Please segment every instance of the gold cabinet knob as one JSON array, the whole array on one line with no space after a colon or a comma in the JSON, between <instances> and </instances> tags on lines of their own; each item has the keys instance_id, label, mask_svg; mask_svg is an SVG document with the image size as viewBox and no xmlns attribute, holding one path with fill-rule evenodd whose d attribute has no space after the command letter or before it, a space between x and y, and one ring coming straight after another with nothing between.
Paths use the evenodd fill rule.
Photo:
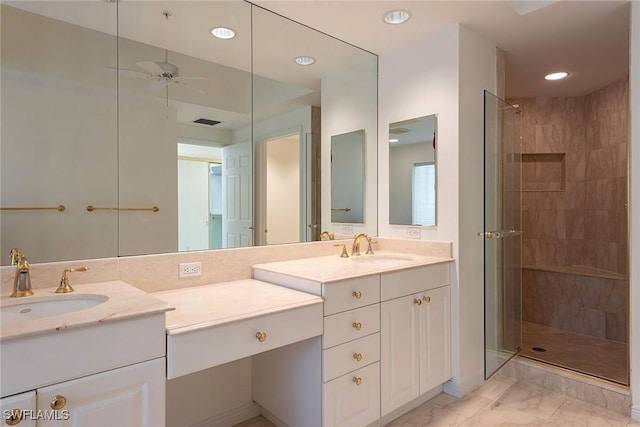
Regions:
<instances>
[{"instance_id":1,"label":"gold cabinet knob","mask_svg":"<svg viewBox=\"0 0 640 427\"><path fill-rule=\"evenodd\" d=\"M362 381L363 380L359 377L353 377L352 381L358 386L361 385Z\"/></svg>"},{"instance_id":2,"label":"gold cabinet knob","mask_svg":"<svg viewBox=\"0 0 640 427\"><path fill-rule=\"evenodd\" d=\"M358 330L358 331L362 328L362 324L358 322L354 322L352 325L354 329Z\"/></svg>"},{"instance_id":3,"label":"gold cabinet knob","mask_svg":"<svg viewBox=\"0 0 640 427\"><path fill-rule=\"evenodd\" d=\"M362 295L361 291L354 291L352 294L353 297L357 299L359 299L363 296Z\"/></svg>"},{"instance_id":4,"label":"gold cabinet knob","mask_svg":"<svg viewBox=\"0 0 640 427\"><path fill-rule=\"evenodd\" d=\"M259 342L264 342L266 339L267 338L267 334L264 332L258 332L257 334L256 332L256 337Z\"/></svg>"},{"instance_id":5,"label":"gold cabinet knob","mask_svg":"<svg viewBox=\"0 0 640 427\"><path fill-rule=\"evenodd\" d=\"M420 299L414 299L414 304L419 305L423 304L422 303L422 300Z\"/></svg>"},{"instance_id":6,"label":"gold cabinet knob","mask_svg":"<svg viewBox=\"0 0 640 427\"><path fill-rule=\"evenodd\" d=\"M57 396L54 396L52 400L51 399L50 407L55 410L59 410L65 407L67 400L64 396L59 395L55 395Z\"/></svg>"},{"instance_id":7,"label":"gold cabinet knob","mask_svg":"<svg viewBox=\"0 0 640 427\"><path fill-rule=\"evenodd\" d=\"M11 426L19 424L23 419L23 411L20 409L16 408L11 410L7 412L9 413L4 415L4 419L7 425Z\"/></svg>"},{"instance_id":8,"label":"gold cabinet knob","mask_svg":"<svg viewBox=\"0 0 640 427\"><path fill-rule=\"evenodd\" d=\"M353 356L354 359L358 362L362 361L363 355L359 353L355 353Z\"/></svg>"},{"instance_id":9,"label":"gold cabinet knob","mask_svg":"<svg viewBox=\"0 0 640 427\"><path fill-rule=\"evenodd\" d=\"M424 296L423 299L424 302L429 303L431 300L429 296Z\"/></svg>"}]
</instances>

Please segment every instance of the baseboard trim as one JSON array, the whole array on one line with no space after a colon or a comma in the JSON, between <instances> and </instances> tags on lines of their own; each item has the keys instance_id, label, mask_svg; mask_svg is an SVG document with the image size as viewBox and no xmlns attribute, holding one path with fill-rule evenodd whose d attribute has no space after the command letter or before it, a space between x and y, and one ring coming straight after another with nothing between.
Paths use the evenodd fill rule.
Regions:
<instances>
[{"instance_id":1,"label":"baseboard trim","mask_svg":"<svg viewBox=\"0 0 640 427\"><path fill-rule=\"evenodd\" d=\"M631 420L640 422L640 406L638 405L633 405L631 409Z\"/></svg>"},{"instance_id":2,"label":"baseboard trim","mask_svg":"<svg viewBox=\"0 0 640 427\"><path fill-rule=\"evenodd\" d=\"M215 416L192 425L191 427L231 427L237 424L258 416L261 414L261 409L259 405L254 402L251 402L224 412Z\"/></svg>"},{"instance_id":3,"label":"baseboard trim","mask_svg":"<svg viewBox=\"0 0 640 427\"><path fill-rule=\"evenodd\" d=\"M456 397L461 398L470 393L484 383L484 373L480 372L473 377L463 382L462 382L455 378L453 378L445 383L444 383L443 387L443 391L446 393Z\"/></svg>"},{"instance_id":4,"label":"baseboard trim","mask_svg":"<svg viewBox=\"0 0 640 427\"><path fill-rule=\"evenodd\" d=\"M366 427L379 427L384 426L388 424L392 421L407 413L421 405L430 400L442 392L442 386L440 385L425 393L414 400L392 411L381 418L370 424Z\"/></svg>"}]
</instances>

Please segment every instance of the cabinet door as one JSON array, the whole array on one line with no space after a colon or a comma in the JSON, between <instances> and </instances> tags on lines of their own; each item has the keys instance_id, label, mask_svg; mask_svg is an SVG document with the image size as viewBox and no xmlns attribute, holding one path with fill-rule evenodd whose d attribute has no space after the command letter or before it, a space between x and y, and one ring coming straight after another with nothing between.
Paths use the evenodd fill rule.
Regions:
<instances>
[{"instance_id":1,"label":"cabinet door","mask_svg":"<svg viewBox=\"0 0 640 427\"><path fill-rule=\"evenodd\" d=\"M62 426L105 427L165 426L165 359L161 358L109 371L50 386L37 390L37 408L51 410L57 402L58 411L63 415L51 420L38 420L38 427Z\"/></svg>"},{"instance_id":2,"label":"cabinet door","mask_svg":"<svg viewBox=\"0 0 640 427\"><path fill-rule=\"evenodd\" d=\"M451 378L450 357L450 287L447 286L423 292L419 296L423 300L419 310L421 331L420 344L420 393L424 393L445 382Z\"/></svg>"},{"instance_id":3,"label":"cabinet door","mask_svg":"<svg viewBox=\"0 0 640 427\"><path fill-rule=\"evenodd\" d=\"M35 391L28 392L3 398L0 401L0 407L2 411L2 427L6 426L35 427L36 425L36 395Z\"/></svg>"},{"instance_id":4,"label":"cabinet door","mask_svg":"<svg viewBox=\"0 0 640 427\"><path fill-rule=\"evenodd\" d=\"M381 407L383 416L406 403L418 397L420 392L419 385L420 372L419 367L419 306L415 301L420 297L416 294L399 298L381 303Z\"/></svg>"}]
</instances>

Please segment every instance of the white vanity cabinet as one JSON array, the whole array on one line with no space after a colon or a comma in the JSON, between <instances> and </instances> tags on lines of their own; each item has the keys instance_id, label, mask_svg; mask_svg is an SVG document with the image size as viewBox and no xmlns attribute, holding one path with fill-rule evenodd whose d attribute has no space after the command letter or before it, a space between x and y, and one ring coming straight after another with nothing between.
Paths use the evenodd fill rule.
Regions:
<instances>
[{"instance_id":1,"label":"white vanity cabinet","mask_svg":"<svg viewBox=\"0 0 640 427\"><path fill-rule=\"evenodd\" d=\"M35 418L29 415L36 413L36 394L34 390L0 399L0 408L2 412L2 426L36 427L36 423Z\"/></svg>"},{"instance_id":2,"label":"white vanity cabinet","mask_svg":"<svg viewBox=\"0 0 640 427\"><path fill-rule=\"evenodd\" d=\"M383 416L447 381L450 377L450 277L448 264L432 265L383 274L381 278L382 293L389 299L381 302L381 412Z\"/></svg>"}]
</instances>

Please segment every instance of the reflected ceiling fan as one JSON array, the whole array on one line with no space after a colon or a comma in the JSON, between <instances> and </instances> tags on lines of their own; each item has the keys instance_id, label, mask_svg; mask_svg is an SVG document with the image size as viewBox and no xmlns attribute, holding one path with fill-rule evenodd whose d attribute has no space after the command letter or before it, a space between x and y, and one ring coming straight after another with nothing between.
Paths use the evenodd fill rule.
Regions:
<instances>
[{"instance_id":1,"label":"reflected ceiling fan","mask_svg":"<svg viewBox=\"0 0 640 427\"><path fill-rule=\"evenodd\" d=\"M179 68L175 65L168 62L168 50L165 50L165 58L164 62L150 61L145 61L135 62L141 71L126 69L118 69L108 68L112 70L117 70L119 76L128 78L145 79L150 80L152 90L159 90L163 88L167 88L172 84L179 85L202 94L206 94L206 92L198 88L188 85L186 81L199 80L206 80L206 77L179 77Z\"/></svg>"}]
</instances>

